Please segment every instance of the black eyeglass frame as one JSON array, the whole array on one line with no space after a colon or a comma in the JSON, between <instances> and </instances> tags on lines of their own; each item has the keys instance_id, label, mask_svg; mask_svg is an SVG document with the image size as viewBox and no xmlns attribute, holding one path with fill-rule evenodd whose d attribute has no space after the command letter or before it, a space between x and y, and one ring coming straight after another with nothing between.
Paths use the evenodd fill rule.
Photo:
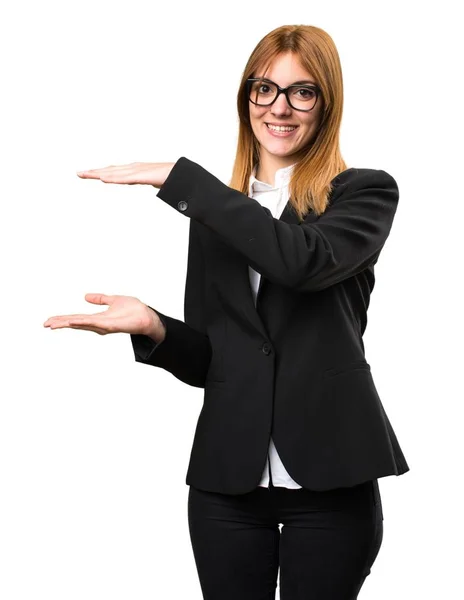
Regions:
<instances>
[{"instance_id":1,"label":"black eyeglass frame","mask_svg":"<svg viewBox=\"0 0 464 600\"><path fill-rule=\"evenodd\" d=\"M308 112L314 109L322 92L321 88L315 84L293 84L284 88L281 87L270 79L260 78L248 78L246 81L248 99L254 104L258 106L271 106L277 99L281 93L285 94L288 103L292 109L304 112ZM250 96L250 86L254 82L270 83L277 87L278 91L273 101L268 104L263 104L253 101ZM289 89L294 87L301 88L306 88L313 89L316 93L316 100L313 106L309 109L303 109L294 107L291 102L289 96Z\"/></svg>"}]
</instances>

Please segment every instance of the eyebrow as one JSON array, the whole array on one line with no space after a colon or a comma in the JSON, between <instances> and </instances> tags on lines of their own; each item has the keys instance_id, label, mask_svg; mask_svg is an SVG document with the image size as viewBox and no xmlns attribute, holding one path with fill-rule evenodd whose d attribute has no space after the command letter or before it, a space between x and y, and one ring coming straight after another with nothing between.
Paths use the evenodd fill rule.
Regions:
<instances>
[{"instance_id":1,"label":"eyebrow","mask_svg":"<svg viewBox=\"0 0 464 600\"><path fill-rule=\"evenodd\" d=\"M310 80L299 80L301 81L297 81L290 85L300 84L304 84L307 83L311 84L316 85L315 82L314 82Z\"/></svg>"},{"instance_id":2,"label":"eyebrow","mask_svg":"<svg viewBox=\"0 0 464 600\"><path fill-rule=\"evenodd\" d=\"M308 84L317 85L316 83L310 80L298 80L300 81L296 81L288 85L293 85ZM268 78L262 78L266 81L273 81ZM260 78L258 77L257 77L258 79Z\"/></svg>"}]
</instances>

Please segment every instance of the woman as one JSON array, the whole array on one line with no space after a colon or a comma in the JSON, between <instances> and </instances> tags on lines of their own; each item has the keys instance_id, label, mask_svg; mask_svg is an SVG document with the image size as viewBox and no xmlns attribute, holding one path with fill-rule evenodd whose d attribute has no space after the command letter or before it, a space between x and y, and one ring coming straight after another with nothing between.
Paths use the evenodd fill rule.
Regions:
<instances>
[{"instance_id":1,"label":"woman","mask_svg":"<svg viewBox=\"0 0 464 600\"><path fill-rule=\"evenodd\" d=\"M184 156L175 163L136 163L77 173L80 177L124 184L150 184L159 189L157 196L190 220L188 263L185 296L185 322L163 314L133 297L86 294L89 303L110 305L108 311L91 315L70 315L48 318L45 327L86 329L100 334L129 332L137 361L166 369L184 383L205 389L204 403L197 425L186 482L190 485L188 507L190 534L203 595L209 600L274 598L279 571L282 600L347 600L356 598L381 546L384 522L377 478L407 472L409 468L375 388L370 367L365 358L362 337L366 326L369 297L374 285L374 267L391 228L399 197L396 181L384 170L347 168L338 148L343 99L342 72L336 47L327 32L312 26L283 26L271 32L260 41L246 65L238 93L239 139L231 184L227 186Z\"/></svg>"}]
</instances>

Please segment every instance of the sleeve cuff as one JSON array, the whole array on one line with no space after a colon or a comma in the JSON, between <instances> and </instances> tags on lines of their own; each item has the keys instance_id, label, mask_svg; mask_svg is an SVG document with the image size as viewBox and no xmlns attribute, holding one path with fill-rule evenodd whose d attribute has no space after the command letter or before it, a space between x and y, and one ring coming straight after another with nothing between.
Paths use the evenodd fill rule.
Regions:
<instances>
[{"instance_id":1,"label":"sleeve cuff","mask_svg":"<svg viewBox=\"0 0 464 600\"><path fill-rule=\"evenodd\" d=\"M154 353L161 345L165 345L168 332L167 317L158 311L149 306L159 317L166 330L165 338L161 342L157 342L149 336L141 334L130 334L133 349L136 361L144 363L153 364Z\"/></svg>"}]
</instances>

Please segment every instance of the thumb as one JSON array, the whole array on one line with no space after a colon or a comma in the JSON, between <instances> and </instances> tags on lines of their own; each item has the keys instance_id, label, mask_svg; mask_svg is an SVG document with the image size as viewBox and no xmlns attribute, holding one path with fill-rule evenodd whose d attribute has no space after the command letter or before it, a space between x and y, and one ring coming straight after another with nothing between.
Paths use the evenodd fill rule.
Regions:
<instances>
[{"instance_id":1,"label":"thumb","mask_svg":"<svg viewBox=\"0 0 464 600\"><path fill-rule=\"evenodd\" d=\"M97 293L89 293L85 295L85 299L86 301L94 304L105 305L111 305L114 301L114 296Z\"/></svg>"}]
</instances>

